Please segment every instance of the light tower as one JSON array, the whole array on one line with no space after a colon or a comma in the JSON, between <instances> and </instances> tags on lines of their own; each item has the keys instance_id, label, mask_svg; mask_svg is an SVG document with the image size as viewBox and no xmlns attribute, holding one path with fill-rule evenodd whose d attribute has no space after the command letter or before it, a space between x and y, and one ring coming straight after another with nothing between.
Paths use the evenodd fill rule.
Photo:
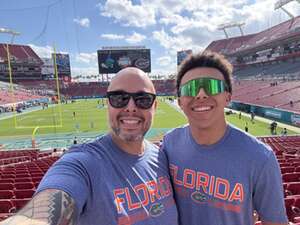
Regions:
<instances>
[{"instance_id":1,"label":"light tower","mask_svg":"<svg viewBox=\"0 0 300 225\"><path fill-rule=\"evenodd\" d=\"M294 19L294 15L286 9L283 6L293 1L298 1L296 2L300 3L300 0L279 0L275 3L274 8L275 10L280 9L284 11L291 19Z\"/></svg>"},{"instance_id":2,"label":"light tower","mask_svg":"<svg viewBox=\"0 0 300 225\"><path fill-rule=\"evenodd\" d=\"M222 24L218 26L218 30L223 30L224 33L227 39L229 38L228 33L227 34L226 29L231 28L238 27L240 31L241 36L245 35L244 34L242 27L243 26L246 24L243 22L230 22L232 23L228 23Z\"/></svg>"},{"instance_id":3,"label":"light tower","mask_svg":"<svg viewBox=\"0 0 300 225\"><path fill-rule=\"evenodd\" d=\"M12 35L10 44L12 44L14 40L15 36L20 35L20 32L18 32L8 29L4 28L0 28L0 33L4 33Z\"/></svg>"}]
</instances>

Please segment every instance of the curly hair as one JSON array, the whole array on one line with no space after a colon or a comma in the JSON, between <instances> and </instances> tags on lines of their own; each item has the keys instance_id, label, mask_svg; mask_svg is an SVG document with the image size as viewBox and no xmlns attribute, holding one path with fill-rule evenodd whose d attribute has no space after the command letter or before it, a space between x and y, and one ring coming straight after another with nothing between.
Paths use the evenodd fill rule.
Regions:
<instances>
[{"instance_id":1,"label":"curly hair","mask_svg":"<svg viewBox=\"0 0 300 225\"><path fill-rule=\"evenodd\" d=\"M218 70L222 73L229 92L232 93L232 72L233 68L229 61L222 55L215 52L209 51L205 51L203 52L189 55L181 64L178 71L177 75L176 84L177 93L178 97L180 96L179 92L181 81L184 75L191 69L205 67L214 68Z\"/></svg>"}]
</instances>

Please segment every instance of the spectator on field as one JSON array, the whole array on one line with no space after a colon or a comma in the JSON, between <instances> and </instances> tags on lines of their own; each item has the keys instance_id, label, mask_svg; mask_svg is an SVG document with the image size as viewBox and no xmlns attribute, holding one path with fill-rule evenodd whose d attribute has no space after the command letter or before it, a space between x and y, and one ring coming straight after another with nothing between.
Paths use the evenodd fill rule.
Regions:
<instances>
[{"instance_id":1,"label":"spectator on field","mask_svg":"<svg viewBox=\"0 0 300 225\"><path fill-rule=\"evenodd\" d=\"M287 129L285 128L283 128L282 132L281 130L281 135L284 136L288 135L287 134Z\"/></svg>"}]
</instances>

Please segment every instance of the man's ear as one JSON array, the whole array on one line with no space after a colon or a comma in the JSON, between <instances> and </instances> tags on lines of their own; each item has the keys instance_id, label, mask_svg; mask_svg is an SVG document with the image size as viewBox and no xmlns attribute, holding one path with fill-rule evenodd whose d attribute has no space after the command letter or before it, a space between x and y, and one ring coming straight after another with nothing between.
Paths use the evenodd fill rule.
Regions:
<instances>
[{"instance_id":1,"label":"man's ear","mask_svg":"<svg viewBox=\"0 0 300 225\"><path fill-rule=\"evenodd\" d=\"M177 102L181 109L181 104L180 97L178 97L177 100Z\"/></svg>"},{"instance_id":2,"label":"man's ear","mask_svg":"<svg viewBox=\"0 0 300 225\"><path fill-rule=\"evenodd\" d=\"M231 100L231 95L232 97L231 93L227 93L226 98L227 105Z\"/></svg>"},{"instance_id":3,"label":"man's ear","mask_svg":"<svg viewBox=\"0 0 300 225\"><path fill-rule=\"evenodd\" d=\"M154 110L156 110L158 106L158 104L159 104L157 100L155 98L154 105Z\"/></svg>"}]
</instances>

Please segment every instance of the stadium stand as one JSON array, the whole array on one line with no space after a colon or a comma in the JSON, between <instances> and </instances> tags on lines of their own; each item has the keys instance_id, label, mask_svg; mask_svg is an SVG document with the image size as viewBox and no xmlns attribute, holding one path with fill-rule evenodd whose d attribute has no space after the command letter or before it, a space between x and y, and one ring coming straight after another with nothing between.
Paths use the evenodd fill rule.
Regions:
<instances>
[{"instance_id":1,"label":"stadium stand","mask_svg":"<svg viewBox=\"0 0 300 225\"><path fill-rule=\"evenodd\" d=\"M245 104L261 106L267 106L271 107L299 113L300 111L300 98L299 100L300 92L300 81L295 81L291 82L285 81L266 81L244 80L240 80L235 82L233 86L233 92L232 101L236 102L240 102ZM289 104L292 100L293 104Z\"/></svg>"},{"instance_id":2,"label":"stadium stand","mask_svg":"<svg viewBox=\"0 0 300 225\"><path fill-rule=\"evenodd\" d=\"M12 78L13 81L22 80L42 80L41 71L41 67L43 62L39 56L32 50L30 46L22 45L8 45L8 50L9 48L11 66L13 75ZM7 44L0 44L0 80L5 81L9 81L9 76L7 62Z\"/></svg>"},{"instance_id":3,"label":"stadium stand","mask_svg":"<svg viewBox=\"0 0 300 225\"><path fill-rule=\"evenodd\" d=\"M0 151L0 160L10 160L10 163L5 165L0 165L0 221L15 213L15 212L23 207L32 197L40 181L50 166L60 157L56 155L54 150L42 151L35 149L29 149L27 150ZM259 137L259 139L270 146L275 153L279 163L282 174L285 202L288 217L290 221L296 224L300 222L300 136L269 136L267 137ZM27 157L26 161L14 162L14 157ZM255 224L261 224L259 221Z\"/></svg>"},{"instance_id":4,"label":"stadium stand","mask_svg":"<svg viewBox=\"0 0 300 225\"><path fill-rule=\"evenodd\" d=\"M54 155L54 150L42 151L42 152L37 149L27 150L0 151L0 160L8 160L8 164L0 164L0 220L4 219L11 215L24 206L32 197L40 181L46 172L49 168L60 156ZM26 160L16 162L14 158L25 157Z\"/></svg>"},{"instance_id":5,"label":"stadium stand","mask_svg":"<svg viewBox=\"0 0 300 225\"><path fill-rule=\"evenodd\" d=\"M287 136L283 137L277 136L270 137L260 137L260 139L271 147L275 153L277 157L280 167L282 175L284 192L285 198L285 204L289 220L294 223L299 224L300 220L300 167L300 136Z\"/></svg>"},{"instance_id":6,"label":"stadium stand","mask_svg":"<svg viewBox=\"0 0 300 225\"><path fill-rule=\"evenodd\" d=\"M205 49L221 53L227 56L234 66L234 75L240 78L250 77L254 76L263 78L266 77L285 77L300 79L300 42L297 38L300 33L300 15L270 28L254 34L243 36L214 41Z\"/></svg>"}]
</instances>

